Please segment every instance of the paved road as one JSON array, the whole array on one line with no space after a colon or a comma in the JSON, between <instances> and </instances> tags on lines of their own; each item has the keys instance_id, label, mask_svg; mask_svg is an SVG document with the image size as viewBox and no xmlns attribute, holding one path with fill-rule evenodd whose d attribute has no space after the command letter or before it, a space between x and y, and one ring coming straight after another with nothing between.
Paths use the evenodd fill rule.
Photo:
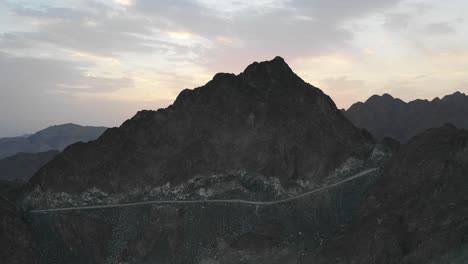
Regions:
<instances>
[{"instance_id":1,"label":"paved road","mask_svg":"<svg viewBox=\"0 0 468 264\"><path fill-rule=\"evenodd\" d=\"M76 207L69 207L46 209L36 209L29 211L32 213L42 213L62 211L81 210L86 210L99 209L110 208L125 207L143 205L153 204L157 205L178 204L187 204L210 203L222 203L226 204L231 203L252 205L259 206L278 204L287 202L301 198L327 189L332 188L355 179L363 177L379 169L377 168L371 168L339 182L332 184L310 191L304 193L296 196L273 201L253 201L238 199L226 199L184 200L165 200L149 201L129 203L116 204L106 205L84 206Z\"/></svg>"}]
</instances>

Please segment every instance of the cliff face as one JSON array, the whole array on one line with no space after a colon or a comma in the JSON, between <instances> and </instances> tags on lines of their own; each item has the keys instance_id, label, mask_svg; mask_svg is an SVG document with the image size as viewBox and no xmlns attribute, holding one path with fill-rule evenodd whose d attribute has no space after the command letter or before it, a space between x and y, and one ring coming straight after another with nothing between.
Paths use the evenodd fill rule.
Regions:
<instances>
[{"instance_id":1,"label":"cliff face","mask_svg":"<svg viewBox=\"0 0 468 264\"><path fill-rule=\"evenodd\" d=\"M450 125L444 127L431 129L413 138L397 152L385 169L383 174L370 189L353 224L348 230L326 244L319 253L310 256L311 263L465 263L468 258L468 209L467 179L468 171L468 131L460 130ZM317 261L322 257L322 262Z\"/></svg>"},{"instance_id":2,"label":"cliff face","mask_svg":"<svg viewBox=\"0 0 468 264\"><path fill-rule=\"evenodd\" d=\"M142 191L168 183L172 186L181 184L197 176L219 175L237 171L243 171L279 179L284 186L295 185L298 181L320 183L323 179L351 158L362 160L368 157L372 149L372 139L365 133L353 126L335 106L331 99L320 90L306 83L293 72L281 57L273 60L250 65L239 75L220 73L204 86L191 90L183 90L171 107L154 111L141 111L120 127L108 130L97 140L89 143L72 145L43 168L33 178L31 183L45 190L79 193L94 187L107 193L129 192L136 190Z\"/></svg>"},{"instance_id":3,"label":"cliff face","mask_svg":"<svg viewBox=\"0 0 468 264\"><path fill-rule=\"evenodd\" d=\"M371 97L364 103L356 103L343 113L358 127L365 128L378 139L385 137L391 137L399 140L405 142L415 135L424 131L429 128L438 127L446 123L450 123L460 128L468 129L468 96L459 92L441 98L437 98L431 101L425 100L416 100L407 103L399 99L387 94L380 96L375 95Z\"/></svg>"}]
</instances>

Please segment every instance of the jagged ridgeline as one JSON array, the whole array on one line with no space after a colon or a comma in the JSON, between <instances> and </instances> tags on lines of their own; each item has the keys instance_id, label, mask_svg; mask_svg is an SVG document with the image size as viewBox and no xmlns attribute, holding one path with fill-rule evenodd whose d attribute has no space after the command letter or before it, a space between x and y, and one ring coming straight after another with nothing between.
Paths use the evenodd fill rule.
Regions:
<instances>
[{"instance_id":1,"label":"jagged ridgeline","mask_svg":"<svg viewBox=\"0 0 468 264\"><path fill-rule=\"evenodd\" d=\"M457 92L450 95L445 96L440 99L437 97L431 101L418 99L410 102L405 102L388 94L380 96L375 95L371 97L363 103L359 102L354 104L347 110L343 113L358 127L366 128L373 136L379 139L386 137L391 137L405 143L414 136L430 128L439 127L446 123L449 123L459 128L468 129L468 96L463 93Z\"/></svg>"},{"instance_id":2,"label":"jagged ridgeline","mask_svg":"<svg viewBox=\"0 0 468 264\"><path fill-rule=\"evenodd\" d=\"M393 153L391 145L377 145L368 133L355 127L336 107L332 100L320 90L305 82L292 71L281 57L269 61L251 64L239 75L220 73L204 86L191 90L183 90L172 106L154 111L141 111L118 128L109 129L96 141L72 145L41 169L31 180L24 203L28 209L33 231L44 263L297 263L305 252L318 245L348 223L368 186L380 174L380 169Z\"/></svg>"}]
</instances>

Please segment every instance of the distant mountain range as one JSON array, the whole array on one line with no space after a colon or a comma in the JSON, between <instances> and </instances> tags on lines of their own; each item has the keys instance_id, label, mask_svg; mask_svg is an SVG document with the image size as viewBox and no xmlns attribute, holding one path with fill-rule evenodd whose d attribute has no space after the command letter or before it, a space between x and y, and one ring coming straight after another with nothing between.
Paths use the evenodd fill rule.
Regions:
<instances>
[{"instance_id":1,"label":"distant mountain range","mask_svg":"<svg viewBox=\"0 0 468 264\"><path fill-rule=\"evenodd\" d=\"M463 93L457 92L441 99L437 98L431 101L425 100L415 100L407 103L386 93L381 96L375 95L371 97L364 103L359 102L352 105L349 109L344 112L346 116L358 127L367 129L373 135L378 139L385 137L391 137L401 141L405 142L415 135L433 127L439 127L446 123L450 123L459 128L468 128L468 96Z\"/></svg>"},{"instance_id":2,"label":"distant mountain range","mask_svg":"<svg viewBox=\"0 0 468 264\"><path fill-rule=\"evenodd\" d=\"M87 142L97 138L108 128L104 127L81 126L74 124L64 124L49 127L30 135L18 137L0 138L0 159L6 157L22 152L25 153L33 153L42 152L50 150L56 150L61 151L69 145L78 142Z\"/></svg>"},{"instance_id":3,"label":"distant mountain range","mask_svg":"<svg viewBox=\"0 0 468 264\"><path fill-rule=\"evenodd\" d=\"M0 138L0 180L11 180L27 181L40 168L55 157L62 150L69 145L78 142L86 142L97 139L107 128L103 127L98 127L82 126L74 124L63 124L49 127L31 135L9 138Z\"/></svg>"}]
</instances>

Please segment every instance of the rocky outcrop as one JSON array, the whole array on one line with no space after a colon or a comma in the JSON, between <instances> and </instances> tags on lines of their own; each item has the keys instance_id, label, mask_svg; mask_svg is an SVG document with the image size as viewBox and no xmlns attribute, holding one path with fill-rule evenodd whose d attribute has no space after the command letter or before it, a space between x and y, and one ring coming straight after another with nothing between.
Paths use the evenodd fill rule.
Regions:
<instances>
[{"instance_id":1,"label":"rocky outcrop","mask_svg":"<svg viewBox=\"0 0 468 264\"><path fill-rule=\"evenodd\" d=\"M416 100L407 103L386 93L381 96L375 95L371 97L364 103L359 102L353 105L343 113L358 127L365 128L374 136L378 139L385 137L391 137L404 142L427 129L440 126L446 123L450 123L459 128L468 128L468 96L459 92L441 98L436 98L432 101L424 100Z\"/></svg>"}]
</instances>

